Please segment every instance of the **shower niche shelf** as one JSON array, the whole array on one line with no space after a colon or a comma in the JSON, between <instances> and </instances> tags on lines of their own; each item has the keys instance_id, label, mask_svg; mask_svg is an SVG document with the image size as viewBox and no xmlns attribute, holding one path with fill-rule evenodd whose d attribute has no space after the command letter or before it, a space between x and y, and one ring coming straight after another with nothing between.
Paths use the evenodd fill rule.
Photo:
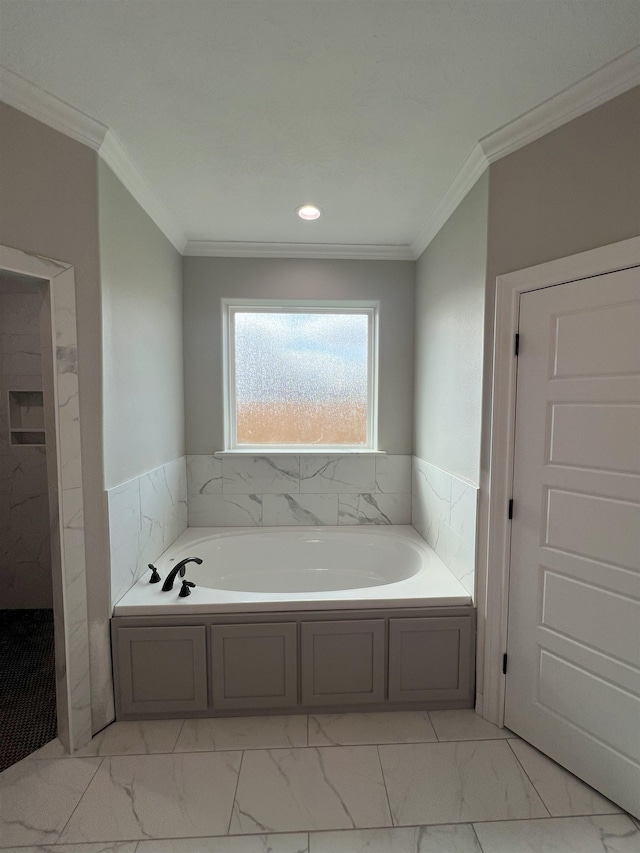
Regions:
<instances>
[{"instance_id":1,"label":"shower niche shelf","mask_svg":"<svg viewBox=\"0 0 640 853\"><path fill-rule=\"evenodd\" d=\"M43 391L35 391L9 390L9 418L10 440L11 445L23 445L40 446L45 445Z\"/></svg>"}]
</instances>

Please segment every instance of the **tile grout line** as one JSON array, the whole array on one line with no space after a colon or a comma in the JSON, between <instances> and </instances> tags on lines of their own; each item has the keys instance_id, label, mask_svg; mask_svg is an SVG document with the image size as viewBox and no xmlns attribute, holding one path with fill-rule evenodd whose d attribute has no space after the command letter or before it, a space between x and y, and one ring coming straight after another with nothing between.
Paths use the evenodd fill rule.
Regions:
<instances>
[{"instance_id":1,"label":"tile grout line","mask_svg":"<svg viewBox=\"0 0 640 853\"><path fill-rule=\"evenodd\" d=\"M440 742L440 738L431 716L431 712L427 710L427 717L436 737L436 742Z\"/></svg>"},{"instance_id":2,"label":"tile grout line","mask_svg":"<svg viewBox=\"0 0 640 853\"><path fill-rule=\"evenodd\" d=\"M233 798L232 800L229 818L227 826L226 836L228 837L230 834L231 823L233 818L234 808L236 801L240 778L244 757L245 752L246 751L242 750L241 755L236 782Z\"/></svg>"},{"instance_id":3,"label":"tile grout line","mask_svg":"<svg viewBox=\"0 0 640 853\"><path fill-rule=\"evenodd\" d=\"M376 750L379 762L386 797L389 810L389 814L391 819L391 828L394 828L396 825L394 821L393 811L392 810L385 776L380 753L380 746L376 744Z\"/></svg>"},{"instance_id":4,"label":"tile grout line","mask_svg":"<svg viewBox=\"0 0 640 853\"><path fill-rule=\"evenodd\" d=\"M637 823L626 813L601 813L590 815L545 816L534 818L529 817L523 818L491 819L487 820L479 819L473 821L403 824L394 824L390 826L360 827L347 828L338 827L308 830L300 829L291 829L272 830L256 833L238 833L201 836L206 839L223 840L229 838L240 838L247 839L254 838L260 835L307 835L310 843L310 835L320 835L328 833L344 833L374 831L382 832L391 830L414 829L440 827L454 827L468 825L472 827L476 836L475 825L485 823L505 824L510 823L525 823L554 820L558 821L583 820L588 821L595 817L610 818L625 817L635 828ZM192 841L195 836L164 836L155 838L139 839L102 839L85 842L72 842L60 846L69 847L77 847L80 853L80 844L121 844L134 843L138 846L143 843L162 841L176 842L181 840ZM16 851L25 848L31 849L32 844L15 846ZM56 841L50 847L58 846ZM0 848L2 851L10 848Z\"/></svg>"},{"instance_id":5,"label":"tile grout line","mask_svg":"<svg viewBox=\"0 0 640 853\"><path fill-rule=\"evenodd\" d=\"M65 760L86 758L127 757L161 755L172 755L201 754L207 752L216 753L234 751L252 751L266 749L270 750L312 748L319 746L330 748L335 748L361 746L387 746L391 745L404 746L429 744L496 742L516 740L519 738L466 738L447 740L425 740L403 741L393 740L377 742L371 741L346 742L342 743L330 742L314 745L309 745L308 725L307 721L307 743L299 746L291 744L264 746L229 746L224 748L175 750L178 741L183 728L187 721L183 721L182 727L173 748L169 750L137 752L113 752L91 755L67 754L61 756L51 757L47 756L39 757L28 756L21 760L36 761ZM218 718L202 718L214 720Z\"/></svg>"},{"instance_id":6,"label":"tile grout line","mask_svg":"<svg viewBox=\"0 0 640 853\"><path fill-rule=\"evenodd\" d=\"M474 838L475 838L478 845L479 850L483 853L484 853L484 849L481 842L476 830L474 822L472 822L468 825L470 825L473 833Z\"/></svg>"},{"instance_id":7,"label":"tile grout line","mask_svg":"<svg viewBox=\"0 0 640 853\"><path fill-rule=\"evenodd\" d=\"M257 832L221 834L201 837L217 839L252 838L263 835L293 835L310 833L319 835L329 833L340 833L371 831L385 831L393 829L418 829L422 827L437 827L460 826L487 823L524 823L534 821L565 820L589 820L594 817L610 818L623 817L634 823L629 814L617 813L602 813L591 815L546 816L534 818L529 817L498 819L481 819L458 821L448 821L429 823L418 823L400 824L389 826L343 827L330 827L307 830L303 829L271 829ZM165 836L153 839L127 839L115 841L74 842L70 844L89 843L121 843L134 842L141 843L150 841L169 840L175 841L193 839L199 836Z\"/></svg>"},{"instance_id":8,"label":"tile grout line","mask_svg":"<svg viewBox=\"0 0 640 853\"><path fill-rule=\"evenodd\" d=\"M89 780L83 792L57 837L54 844L58 844L57 843L64 832L87 792L94 779L105 761L105 757L99 757L100 759L96 767L96 769Z\"/></svg>"},{"instance_id":9,"label":"tile grout line","mask_svg":"<svg viewBox=\"0 0 640 853\"><path fill-rule=\"evenodd\" d=\"M186 719L183 719L181 725L179 729L172 749L170 754L176 754L176 748L181 736L187 721Z\"/></svg>"},{"instance_id":10,"label":"tile grout line","mask_svg":"<svg viewBox=\"0 0 640 853\"><path fill-rule=\"evenodd\" d=\"M550 810L541 793L536 786L524 767L524 766L511 746L509 745L510 751L516 760L517 764L521 767L522 771L532 786L539 798L543 806L548 813L549 817L554 817L551 814Z\"/></svg>"},{"instance_id":11,"label":"tile grout line","mask_svg":"<svg viewBox=\"0 0 640 853\"><path fill-rule=\"evenodd\" d=\"M601 817L606 818L623 816L629 817L623 813L597 813L599 814L577 815L571 815L555 816L550 814L546 816L534 817L526 817L518 818L512 817L504 819L477 819L471 822L475 824L490 823L520 823L534 821L538 821L561 820L559 821L584 819L588 820L594 817Z\"/></svg>"}]
</instances>

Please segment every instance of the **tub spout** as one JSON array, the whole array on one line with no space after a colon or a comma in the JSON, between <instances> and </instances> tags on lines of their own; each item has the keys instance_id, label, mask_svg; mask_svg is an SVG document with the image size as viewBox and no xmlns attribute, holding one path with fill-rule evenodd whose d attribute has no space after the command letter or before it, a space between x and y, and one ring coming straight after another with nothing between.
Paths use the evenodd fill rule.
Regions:
<instances>
[{"instance_id":1,"label":"tub spout","mask_svg":"<svg viewBox=\"0 0 640 853\"><path fill-rule=\"evenodd\" d=\"M186 570L185 567L189 562L194 562L197 564L202 564L202 559L197 557L194 558L190 557L182 560L173 567L167 576L162 587L162 591L168 591L172 589L175 578L178 574L183 578Z\"/></svg>"}]
</instances>

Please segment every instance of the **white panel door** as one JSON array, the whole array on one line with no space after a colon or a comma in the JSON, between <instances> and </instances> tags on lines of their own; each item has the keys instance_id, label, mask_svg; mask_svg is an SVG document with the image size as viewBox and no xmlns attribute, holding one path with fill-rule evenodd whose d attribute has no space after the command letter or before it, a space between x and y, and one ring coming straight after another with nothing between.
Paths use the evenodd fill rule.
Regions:
<instances>
[{"instance_id":1,"label":"white panel door","mask_svg":"<svg viewBox=\"0 0 640 853\"><path fill-rule=\"evenodd\" d=\"M633 814L640 815L640 270L636 268L522 294L520 304L520 352L518 361L512 531L509 600L505 725Z\"/></svg>"}]
</instances>

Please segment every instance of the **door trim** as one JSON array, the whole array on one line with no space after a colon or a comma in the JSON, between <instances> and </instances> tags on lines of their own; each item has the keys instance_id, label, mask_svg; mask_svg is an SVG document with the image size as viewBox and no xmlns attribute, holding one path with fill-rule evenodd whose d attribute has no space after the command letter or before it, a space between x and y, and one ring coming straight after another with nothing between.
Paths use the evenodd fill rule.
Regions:
<instances>
[{"instance_id":1,"label":"door trim","mask_svg":"<svg viewBox=\"0 0 640 853\"><path fill-rule=\"evenodd\" d=\"M486 590L484 647L479 649L478 666L485 671L481 713L488 720L500 726L504 723L505 684L506 678L503 672L503 655L506 651L507 633L511 527L508 517L508 506L512 491L514 458L515 418L517 363L514 351L514 340L518 327L520 297L522 293L561 284L640 265L640 236L500 276L496 280L495 329L493 358L489 482L488 495L484 496L488 517L488 534L486 554L478 554L478 588Z\"/></svg>"},{"instance_id":2,"label":"door trim","mask_svg":"<svg viewBox=\"0 0 640 853\"><path fill-rule=\"evenodd\" d=\"M59 738L69 753L87 744L92 736L86 577L77 357L76 303L74 268L69 265L0 245L0 270L40 278L48 290L50 313L43 357L43 379L53 392L53 411L45 412L45 436L56 473L56 482L49 484L51 532L57 720ZM46 468L53 470L49 457Z\"/></svg>"}]
</instances>

